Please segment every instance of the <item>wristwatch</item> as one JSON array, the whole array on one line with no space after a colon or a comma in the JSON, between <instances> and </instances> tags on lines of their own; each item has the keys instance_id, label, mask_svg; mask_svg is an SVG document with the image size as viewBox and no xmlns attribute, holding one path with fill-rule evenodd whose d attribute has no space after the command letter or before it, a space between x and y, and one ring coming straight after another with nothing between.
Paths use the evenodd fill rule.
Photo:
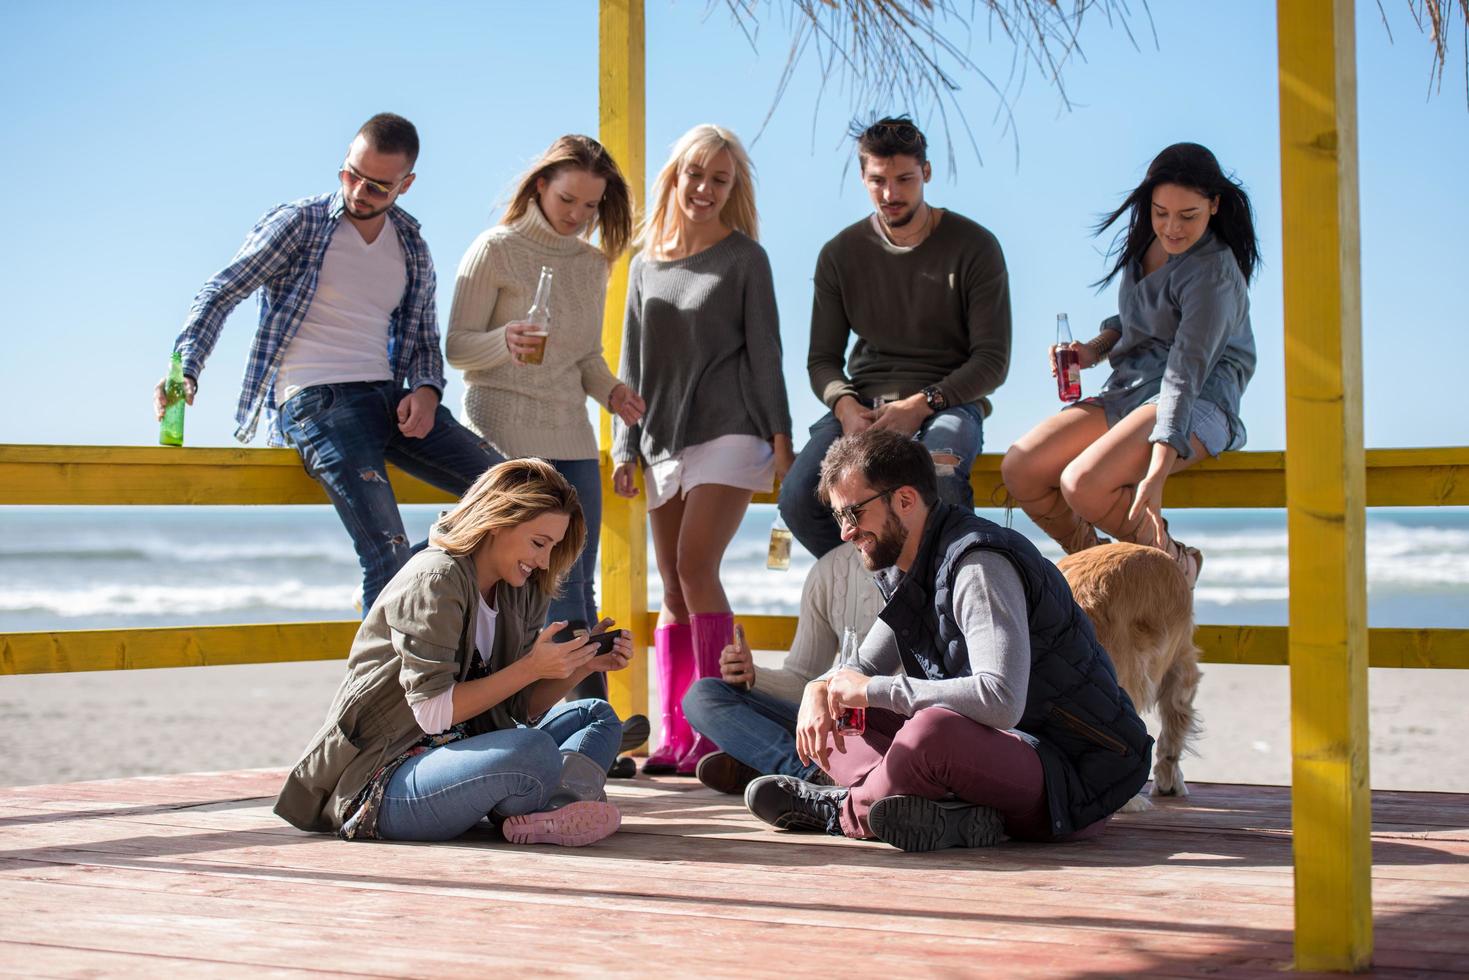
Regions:
<instances>
[{"instance_id":1,"label":"wristwatch","mask_svg":"<svg viewBox=\"0 0 1469 980\"><path fill-rule=\"evenodd\" d=\"M947 401L939 387L931 385L923 388L921 392L928 406L932 412L937 413L945 410L948 406Z\"/></svg>"}]
</instances>

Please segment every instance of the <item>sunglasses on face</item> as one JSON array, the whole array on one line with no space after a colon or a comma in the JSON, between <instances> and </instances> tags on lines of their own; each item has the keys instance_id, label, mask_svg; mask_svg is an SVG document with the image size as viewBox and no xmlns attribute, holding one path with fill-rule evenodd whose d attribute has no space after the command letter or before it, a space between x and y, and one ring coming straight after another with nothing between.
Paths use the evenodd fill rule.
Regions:
<instances>
[{"instance_id":1,"label":"sunglasses on face","mask_svg":"<svg viewBox=\"0 0 1469 980\"><path fill-rule=\"evenodd\" d=\"M348 163L344 162L339 172L340 176L352 183L362 183L370 195L384 198L389 196L402 184L401 180L392 184L385 184L379 181L369 178L357 171Z\"/></svg>"},{"instance_id":2,"label":"sunglasses on face","mask_svg":"<svg viewBox=\"0 0 1469 980\"><path fill-rule=\"evenodd\" d=\"M861 518L863 510L870 503L880 498L885 498L892 493L893 488L875 493L861 501L839 508L833 508L831 512L839 527L856 527Z\"/></svg>"}]
</instances>

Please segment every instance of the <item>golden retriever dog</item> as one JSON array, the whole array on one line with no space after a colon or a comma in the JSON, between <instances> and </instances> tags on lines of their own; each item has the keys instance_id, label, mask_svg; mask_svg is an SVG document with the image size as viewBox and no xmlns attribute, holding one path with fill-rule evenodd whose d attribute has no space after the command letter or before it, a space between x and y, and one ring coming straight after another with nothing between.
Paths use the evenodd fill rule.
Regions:
<instances>
[{"instance_id":1,"label":"golden retriever dog","mask_svg":"<svg viewBox=\"0 0 1469 980\"><path fill-rule=\"evenodd\" d=\"M1075 600L1090 618L1099 641L1111 657L1121 683L1139 712L1156 709L1161 722L1152 794L1159 795L1189 795L1178 764L1190 738L1200 730L1192 705L1201 675L1198 665L1199 650L1193 642L1194 624L1192 593L1176 561L1161 551L1151 547L1119 542L1092 547L1063 558L1058 565L1071 587ZM1150 809L1151 804L1140 794L1123 808L1124 812Z\"/></svg>"}]
</instances>

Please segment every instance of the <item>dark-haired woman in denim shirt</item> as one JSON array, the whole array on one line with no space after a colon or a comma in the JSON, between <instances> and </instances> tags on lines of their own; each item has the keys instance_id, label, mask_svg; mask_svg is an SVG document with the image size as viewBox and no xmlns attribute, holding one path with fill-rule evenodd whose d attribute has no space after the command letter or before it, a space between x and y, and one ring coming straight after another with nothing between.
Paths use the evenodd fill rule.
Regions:
<instances>
[{"instance_id":1,"label":"dark-haired woman in denim shirt","mask_svg":"<svg viewBox=\"0 0 1469 980\"><path fill-rule=\"evenodd\" d=\"M1034 428L1011 447L1001 466L1008 493L1044 532L1071 554L1101 542L1097 528L1121 540L1157 547L1175 558L1192 588L1204 561L1200 552L1172 538L1160 508L1166 478L1197 461L1243 445L1247 436L1239 416L1240 400L1257 363L1246 290L1260 260L1251 207L1242 186L1224 174L1211 151L1195 143L1170 145L1151 163L1146 178L1098 228L1099 233L1127 213L1130 220L1113 268L1100 285L1120 276L1118 315L1105 320L1097 338L1073 345L1084 369L1107 358L1114 369L1098 396L1081 400Z\"/></svg>"}]
</instances>

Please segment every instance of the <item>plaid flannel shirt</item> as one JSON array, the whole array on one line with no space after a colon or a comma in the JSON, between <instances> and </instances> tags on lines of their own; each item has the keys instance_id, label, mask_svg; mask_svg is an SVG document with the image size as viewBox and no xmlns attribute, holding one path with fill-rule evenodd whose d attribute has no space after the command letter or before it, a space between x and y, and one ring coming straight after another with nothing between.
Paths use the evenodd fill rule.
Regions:
<instances>
[{"instance_id":1,"label":"plaid flannel shirt","mask_svg":"<svg viewBox=\"0 0 1469 980\"><path fill-rule=\"evenodd\" d=\"M261 218L230 263L207 281L195 297L174 349L182 355L184 374L197 380L230 312L250 293L261 288L259 326L251 346L235 416L238 426L235 435L241 443L252 440L263 408L269 428L268 441L271 446L285 445L275 408L274 383L284 350L296 333L313 300L325 254L344 212L343 194L339 191L274 207ZM413 389L427 384L442 392L444 381L436 317L436 280L431 257L416 220L394 204L389 212L401 243L406 263L406 286L399 305L389 317L388 352L396 383Z\"/></svg>"}]
</instances>

